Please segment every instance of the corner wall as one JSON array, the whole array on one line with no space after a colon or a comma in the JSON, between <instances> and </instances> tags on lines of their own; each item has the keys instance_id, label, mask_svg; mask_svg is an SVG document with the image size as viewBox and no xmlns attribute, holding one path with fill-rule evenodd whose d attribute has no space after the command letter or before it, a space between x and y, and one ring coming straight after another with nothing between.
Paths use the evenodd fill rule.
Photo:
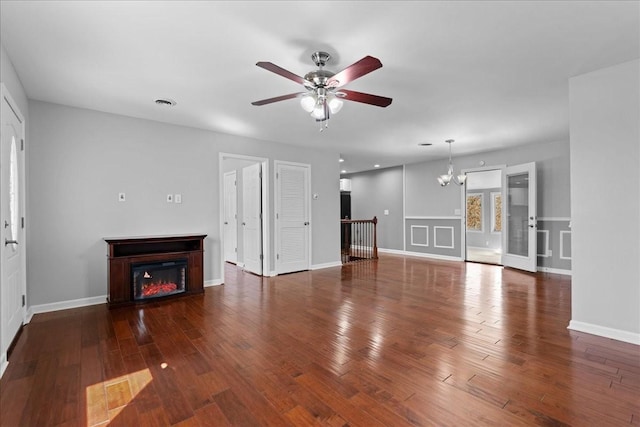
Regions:
<instances>
[{"instance_id":1,"label":"corner wall","mask_svg":"<svg viewBox=\"0 0 640 427\"><path fill-rule=\"evenodd\" d=\"M640 344L640 78L640 59L571 78L570 81L571 179L574 184L571 190L573 247L572 318L569 328L625 341Z\"/></svg>"}]
</instances>

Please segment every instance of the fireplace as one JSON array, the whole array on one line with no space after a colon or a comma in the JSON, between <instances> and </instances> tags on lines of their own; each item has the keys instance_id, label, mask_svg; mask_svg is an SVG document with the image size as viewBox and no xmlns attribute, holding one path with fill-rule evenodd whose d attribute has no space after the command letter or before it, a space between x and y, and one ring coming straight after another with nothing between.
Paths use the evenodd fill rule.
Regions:
<instances>
[{"instance_id":1,"label":"fireplace","mask_svg":"<svg viewBox=\"0 0 640 427\"><path fill-rule=\"evenodd\" d=\"M131 264L132 277L131 282L134 301L143 300L176 294L185 292L186 288L188 259L181 259L163 262L145 263L135 263Z\"/></svg>"},{"instance_id":2,"label":"fireplace","mask_svg":"<svg viewBox=\"0 0 640 427\"><path fill-rule=\"evenodd\" d=\"M140 304L163 299L203 293L203 258L204 234L188 235L105 238L108 248L108 302L110 308L131 304Z\"/></svg>"}]
</instances>

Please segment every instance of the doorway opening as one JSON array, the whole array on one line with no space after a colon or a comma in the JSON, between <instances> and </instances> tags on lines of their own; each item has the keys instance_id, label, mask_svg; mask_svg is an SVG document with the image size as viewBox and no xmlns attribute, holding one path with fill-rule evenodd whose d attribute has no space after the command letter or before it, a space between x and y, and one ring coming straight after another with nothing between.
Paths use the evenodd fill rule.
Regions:
<instances>
[{"instance_id":1,"label":"doorway opening","mask_svg":"<svg viewBox=\"0 0 640 427\"><path fill-rule=\"evenodd\" d=\"M220 188L219 192L220 206L220 229L221 243L219 263L222 282L225 282L225 263L235 264L245 271L261 276L269 275L269 265L268 200L268 159L236 154L220 153L219 162L219 172Z\"/></svg>"},{"instance_id":2,"label":"doorway opening","mask_svg":"<svg viewBox=\"0 0 640 427\"><path fill-rule=\"evenodd\" d=\"M463 201L465 232L465 259L469 261L490 264L502 265L502 216L503 212L502 205L502 168L466 171L467 178L463 192Z\"/></svg>"}]
</instances>

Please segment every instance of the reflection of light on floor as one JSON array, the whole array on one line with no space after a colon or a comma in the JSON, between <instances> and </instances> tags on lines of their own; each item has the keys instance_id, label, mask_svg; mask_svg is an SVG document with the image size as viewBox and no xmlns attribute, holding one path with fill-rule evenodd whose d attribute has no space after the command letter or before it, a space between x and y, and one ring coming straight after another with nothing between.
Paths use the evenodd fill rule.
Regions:
<instances>
[{"instance_id":1,"label":"reflection of light on floor","mask_svg":"<svg viewBox=\"0 0 640 427\"><path fill-rule=\"evenodd\" d=\"M87 425L91 426L113 420L152 380L151 372L147 368L139 371L111 379L98 383L86 387L86 403Z\"/></svg>"}]
</instances>

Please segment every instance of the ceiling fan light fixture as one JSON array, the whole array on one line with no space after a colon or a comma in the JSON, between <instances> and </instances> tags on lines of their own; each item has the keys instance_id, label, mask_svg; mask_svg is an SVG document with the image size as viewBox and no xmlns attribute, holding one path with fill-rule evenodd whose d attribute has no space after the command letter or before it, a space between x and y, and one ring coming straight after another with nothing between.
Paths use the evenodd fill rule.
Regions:
<instances>
[{"instance_id":1,"label":"ceiling fan light fixture","mask_svg":"<svg viewBox=\"0 0 640 427\"><path fill-rule=\"evenodd\" d=\"M318 69L307 73L302 77L270 62L260 61L255 64L266 70L277 74L304 86L308 92L288 94L252 102L251 104L258 106L300 97L301 108L308 112L317 122L323 122L320 131L327 127L331 115L339 112L343 106L343 100L363 103L380 107L386 107L391 104L392 99L375 95L342 89L339 88L350 82L382 67L380 60L371 56L367 56L336 73L323 68L332 56L325 52L319 51L313 53L312 58Z\"/></svg>"},{"instance_id":2,"label":"ceiling fan light fixture","mask_svg":"<svg viewBox=\"0 0 640 427\"><path fill-rule=\"evenodd\" d=\"M343 106L344 102L340 99L334 96L331 96L328 102L329 109L331 113L331 114L335 114L339 112Z\"/></svg>"},{"instance_id":3,"label":"ceiling fan light fixture","mask_svg":"<svg viewBox=\"0 0 640 427\"><path fill-rule=\"evenodd\" d=\"M315 119L319 121L323 121L328 119L325 108L325 104L323 103L316 103L315 107L311 113L311 116Z\"/></svg>"},{"instance_id":4,"label":"ceiling fan light fixture","mask_svg":"<svg viewBox=\"0 0 640 427\"><path fill-rule=\"evenodd\" d=\"M304 95L303 95L300 101L301 106L306 112L311 113L313 112L315 108L317 103L317 99L314 95L313 93L308 93Z\"/></svg>"}]
</instances>

